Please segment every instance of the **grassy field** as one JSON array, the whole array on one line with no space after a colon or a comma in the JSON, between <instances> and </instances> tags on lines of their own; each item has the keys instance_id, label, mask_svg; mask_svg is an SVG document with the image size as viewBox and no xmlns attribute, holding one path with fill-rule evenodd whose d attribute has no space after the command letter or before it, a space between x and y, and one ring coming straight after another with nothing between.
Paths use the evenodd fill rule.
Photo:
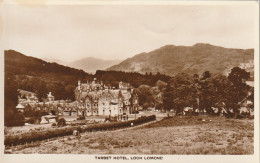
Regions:
<instances>
[{"instance_id":1,"label":"grassy field","mask_svg":"<svg viewBox=\"0 0 260 163\"><path fill-rule=\"evenodd\" d=\"M197 117L175 117L167 118L140 128L135 128L126 130L86 133L82 134L80 138L76 138L72 136L68 136L59 138L52 139L48 141L35 142L30 144L11 147L12 151L11 153L37 153L50 154L54 153L67 154L71 153L78 154L248 154L254 154L253 142L254 138L254 121L246 119L229 119L222 117L213 117L199 116Z\"/></svg>"}]
</instances>

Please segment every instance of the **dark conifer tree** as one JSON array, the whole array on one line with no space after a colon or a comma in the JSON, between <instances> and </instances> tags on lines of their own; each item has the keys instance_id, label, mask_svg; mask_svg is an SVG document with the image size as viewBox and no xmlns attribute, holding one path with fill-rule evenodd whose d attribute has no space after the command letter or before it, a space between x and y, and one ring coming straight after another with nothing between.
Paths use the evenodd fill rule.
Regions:
<instances>
[{"instance_id":1,"label":"dark conifer tree","mask_svg":"<svg viewBox=\"0 0 260 163\"><path fill-rule=\"evenodd\" d=\"M169 85L171 84L167 84L165 91L163 94L163 107L165 111L171 111L169 110L173 109L173 103L174 105L173 100L174 96L173 95L173 88Z\"/></svg>"}]
</instances>

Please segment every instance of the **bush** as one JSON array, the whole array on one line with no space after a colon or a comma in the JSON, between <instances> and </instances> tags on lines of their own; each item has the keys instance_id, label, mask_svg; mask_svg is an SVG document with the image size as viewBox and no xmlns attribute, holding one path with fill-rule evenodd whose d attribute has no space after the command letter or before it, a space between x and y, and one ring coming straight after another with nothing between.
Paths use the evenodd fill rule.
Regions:
<instances>
[{"instance_id":1,"label":"bush","mask_svg":"<svg viewBox=\"0 0 260 163\"><path fill-rule=\"evenodd\" d=\"M58 122L57 125L60 126L66 126L66 120L63 118L59 119L58 118Z\"/></svg>"},{"instance_id":2,"label":"bush","mask_svg":"<svg viewBox=\"0 0 260 163\"><path fill-rule=\"evenodd\" d=\"M53 128L54 126L58 126L57 125L56 123L52 123Z\"/></svg>"},{"instance_id":3,"label":"bush","mask_svg":"<svg viewBox=\"0 0 260 163\"><path fill-rule=\"evenodd\" d=\"M4 115L4 125L8 127L19 126L23 126L24 124L24 117L21 113L17 112L6 111Z\"/></svg>"}]
</instances>

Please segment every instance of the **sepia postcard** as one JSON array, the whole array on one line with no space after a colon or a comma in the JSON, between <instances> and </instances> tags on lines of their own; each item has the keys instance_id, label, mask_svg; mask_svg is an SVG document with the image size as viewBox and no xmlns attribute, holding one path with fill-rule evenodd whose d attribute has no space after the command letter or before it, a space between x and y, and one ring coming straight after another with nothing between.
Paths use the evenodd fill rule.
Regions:
<instances>
[{"instance_id":1,"label":"sepia postcard","mask_svg":"<svg viewBox=\"0 0 260 163\"><path fill-rule=\"evenodd\" d=\"M1 15L1 41L0 45L1 53L1 95L1 152L0 161L4 163L15 162L81 162L167 162L180 163L184 162L241 163L259 163L259 3L255 1L132 1L38 0L3 0L0 5Z\"/></svg>"}]
</instances>

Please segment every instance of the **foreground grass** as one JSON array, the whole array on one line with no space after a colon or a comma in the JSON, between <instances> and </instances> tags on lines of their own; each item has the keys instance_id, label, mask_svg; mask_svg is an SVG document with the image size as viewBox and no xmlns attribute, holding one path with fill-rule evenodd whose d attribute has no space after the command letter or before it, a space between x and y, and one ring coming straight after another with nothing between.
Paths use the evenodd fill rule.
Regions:
<instances>
[{"instance_id":1,"label":"foreground grass","mask_svg":"<svg viewBox=\"0 0 260 163\"><path fill-rule=\"evenodd\" d=\"M253 120L242 120L228 119L221 117L172 117L149 125L142 128L132 129L124 131L96 132L83 134L81 138L76 138L69 136L36 143L12 147L12 153L42 153L46 154L57 153L98 154L253 154L253 138L254 124ZM205 122L200 120L205 118Z\"/></svg>"}]
</instances>

